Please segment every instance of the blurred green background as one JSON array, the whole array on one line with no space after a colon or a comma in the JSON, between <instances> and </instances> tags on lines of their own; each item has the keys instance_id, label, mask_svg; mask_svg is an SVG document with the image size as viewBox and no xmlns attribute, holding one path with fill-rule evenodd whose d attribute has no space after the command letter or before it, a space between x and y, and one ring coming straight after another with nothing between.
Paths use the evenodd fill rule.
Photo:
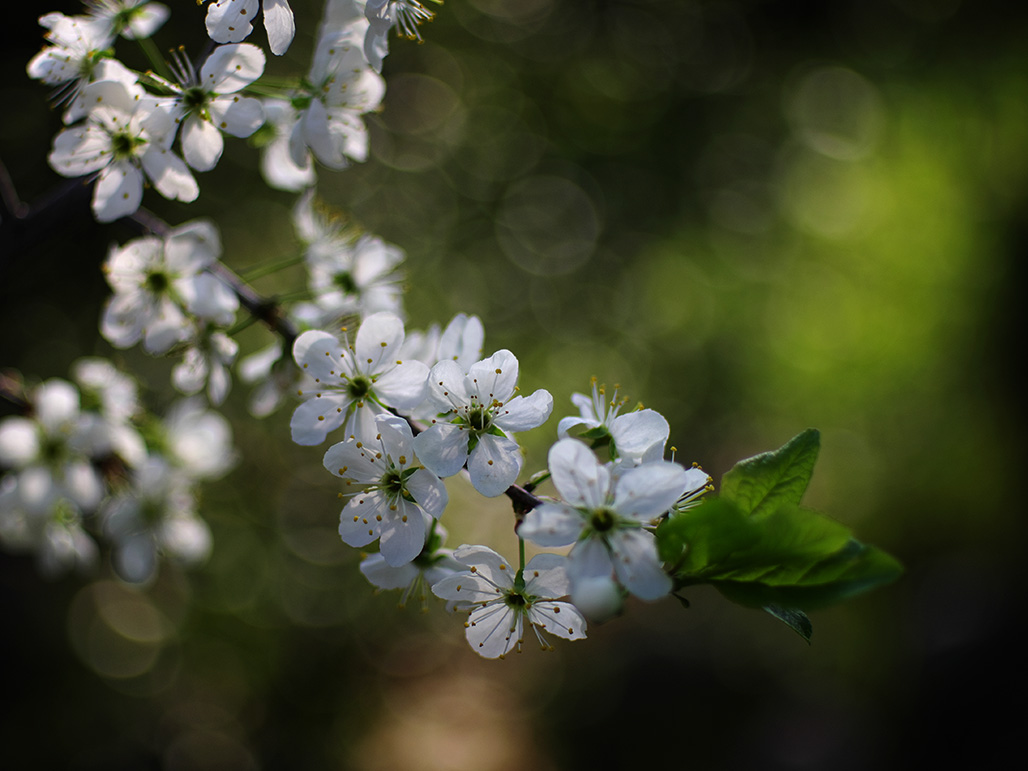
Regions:
<instances>
[{"instance_id":1,"label":"blurred green background","mask_svg":"<svg viewBox=\"0 0 1028 771\"><path fill-rule=\"evenodd\" d=\"M425 28L423 45L392 39L384 111L370 118L372 158L338 175L321 170L319 192L355 220L406 250L408 326L423 327L465 310L483 317L487 351L508 347L521 359L523 391L547 387L555 396L555 418L524 439L528 469L541 468L558 419L593 375L667 416L680 461L698 461L717 479L739 458L778 446L808 425L822 429L822 456L806 501L902 559L909 571L897 585L814 615L811 647L768 616L732 606L711 591L691 592L692 608L633 602L624 617L589 630L589 641L483 662L464 643L461 624L438 607L396 609L395 594L373 595L357 569L358 553L339 542L334 480L320 467L321 448L297 448L288 441L289 407L263 423L247 417L239 382L227 407L244 458L231 476L205 488L201 511L212 526L216 547L207 566L186 573L169 565L145 592L124 587L109 572L44 582L29 558L0 554L0 593L5 659L0 767L89 769L565 769L642 766L742 769L903 769L922 764L996 769L1014 762L1021 698L1026 680L1019 631L1024 581L1025 508L1017 489L1025 464L1023 303L1028 251L1028 8L992 0L855 0L836 2L615 0L449 0ZM156 408L170 404L169 362L111 350L98 336L96 321L107 290L98 267L109 245L131 235L122 225L94 226L84 210L65 215L49 240L4 258L0 274L0 364L40 378L63 376L81 354L111 355L142 374ZM204 213L222 228L226 262L237 269L295 253L290 195L266 189L255 172L256 150L234 141L190 208L148 193L143 203L174 224ZM4 8L0 153L23 198L32 203L63 182L44 161L60 119L23 69L41 43L38 14L81 8L69 0L42 0ZM511 554L510 511L503 500L484 502L453 480L449 543L488 541ZM291 0L301 29L288 55L268 66L276 74L306 72L318 2ZM179 1L157 44L201 49L203 8ZM257 283L267 294L298 290L297 275ZM256 326L239 338L245 353L272 340ZM138 51L121 41L118 54L143 68Z\"/></svg>"}]
</instances>

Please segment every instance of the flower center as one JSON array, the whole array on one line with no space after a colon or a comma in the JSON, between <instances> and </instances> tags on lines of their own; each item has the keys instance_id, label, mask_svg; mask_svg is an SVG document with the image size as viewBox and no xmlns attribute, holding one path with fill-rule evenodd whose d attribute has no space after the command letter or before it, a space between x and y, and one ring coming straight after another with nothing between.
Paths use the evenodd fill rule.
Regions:
<instances>
[{"instance_id":1,"label":"flower center","mask_svg":"<svg viewBox=\"0 0 1028 771\"><path fill-rule=\"evenodd\" d=\"M347 392L350 397L355 400L360 400L369 394L371 387L371 383L367 378L361 377L357 377L350 380L347 386Z\"/></svg>"},{"instance_id":2,"label":"flower center","mask_svg":"<svg viewBox=\"0 0 1028 771\"><path fill-rule=\"evenodd\" d=\"M616 515L609 509L603 507L592 512L590 524L594 531L599 532L606 532L613 528L616 522Z\"/></svg>"},{"instance_id":3,"label":"flower center","mask_svg":"<svg viewBox=\"0 0 1028 771\"><path fill-rule=\"evenodd\" d=\"M145 288L156 295L160 295L166 291L170 285L170 280L167 274L162 272L150 272L145 279Z\"/></svg>"},{"instance_id":4,"label":"flower center","mask_svg":"<svg viewBox=\"0 0 1028 771\"><path fill-rule=\"evenodd\" d=\"M116 160L121 160L132 157L137 147L145 144L146 140L140 137L123 132L111 136L112 151Z\"/></svg>"},{"instance_id":5,"label":"flower center","mask_svg":"<svg viewBox=\"0 0 1028 771\"><path fill-rule=\"evenodd\" d=\"M353 278L350 273L344 271L335 274L333 277L333 284L347 294L353 294L357 292L357 286Z\"/></svg>"},{"instance_id":6,"label":"flower center","mask_svg":"<svg viewBox=\"0 0 1028 771\"><path fill-rule=\"evenodd\" d=\"M208 93L198 86L185 90L182 97L183 104L191 111L196 111L205 106L208 99Z\"/></svg>"},{"instance_id":7,"label":"flower center","mask_svg":"<svg viewBox=\"0 0 1028 771\"><path fill-rule=\"evenodd\" d=\"M512 609L517 610L525 608L528 604L528 602L522 594L515 592L509 593L505 599L505 604Z\"/></svg>"},{"instance_id":8,"label":"flower center","mask_svg":"<svg viewBox=\"0 0 1028 771\"><path fill-rule=\"evenodd\" d=\"M488 410L480 406L475 406L470 411L468 415L468 422L471 428L479 431L484 430L490 425L490 418Z\"/></svg>"},{"instance_id":9,"label":"flower center","mask_svg":"<svg viewBox=\"0 0 1028 771\"><path fill-rule=\"evenodd\" d=\"M399 496L403 494L404 490L404 479L402 474L394 468L392 468L384 474L381 480L381 488L392 496Z\"/></svg>"}]
</instances>

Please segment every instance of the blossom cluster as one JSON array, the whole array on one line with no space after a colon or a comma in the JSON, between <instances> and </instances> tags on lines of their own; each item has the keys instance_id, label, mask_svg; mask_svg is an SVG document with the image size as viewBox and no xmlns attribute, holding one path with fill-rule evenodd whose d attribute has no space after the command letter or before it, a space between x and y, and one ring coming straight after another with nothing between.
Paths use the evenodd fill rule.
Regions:
<instances>
[{"instance_id":1,"label":"blossom cluster","mask_svg":"<svg viewBox=\"0 0 1028 771\"><path fill-rule=\"evenodd\" d=\"M73 568L87 569L97 561L101 543L110 548L113 566L120 577L134 583L147 582L157 573L159 556L193 564L205 558L211 547L210 529L196 511L198 483L223 476L233 464L231 430L225 418L196 401L185 400L174 404L162 420L141 409L136 382L103 359L87 358L74 363L73 382L54 378L25 390L25 415L11 415L0 420L0 469L7 471L0 480L0 542L9 548L37 554L42 572L52 576Z\"/></svg>"},{"instance_id":2,"label":"blossom cluster","mask_svg":"<svg viewBox=\"0 0 1028 771\"><path fill-rule=\"evenodd\" d=\"M292 85L258 84L267 60L260 46L247 42L259 0L216 0L207 6L206 29L217 46L197 65L180 48L171 63L154 60L155 71L135 72L114 56L117 36L142 41L156 33L170 15L167 6L143 0L104 0L87 4L86 15L47 14L39 18L48 44L27 64L28 75L56 88L66 126L55 138L48 162L63 176L96 178L91 207L98 222L110 222L138 211L146 182L165 198L191 203L200 195L195 173L213 170L223 154L225 137L248 138L260 131L261 169L270 186L291 191L305 190L316 182L315 161L335 171L368 157L368 135L362 116L379 108L386 87L379 72L385 37L394 26L411 24L405 8L422 8L418 21L431 15L415 2L331 0L326 7L309 71ZM287 0L267 0L260 4L272 54L282 54L289 48L296 26ZM364 50L376 52L369 62Z\"/></svg>"},{"instance_id":3,"label":"blossom cluster","mask_svg":"<svg viewBox=\"0 0 1028 771\"><path fill-rule=\"evenodd\" d=\"M521 395L519 358L503 347L486 355L484 326L477 317L459 313L444 327L407 330L399 280L402 251L329 212L314 193L317 165L337 171L369 155L364 115L380 107L386 86L381 71L390 30L412 38L431 13L417 0L327 0L308 72L288 85L262 83L266 53L249 39L259 9L272 55L282 55L294 37L296 20L286 0L212 0L206 7L206 29L216 46L198 63L179 49L172 62L154 61L155 72L133 72L113 56L116 37L145 41L168 19L167 7L143 0L90 2L82 17L51 13L40 18L48 45L27 65L30 76L61 89L64 123L48 160L60 174L94 178L92 210L100 223L138 214L146 181L164 197L191 203L200 194L195 175L215 168L224 151L224 137L251 138L261 148L260 171L270 186L299 194L291 214L307 279L302 301L276 305L273 343L239 360L234 331L241 306L256 316L261 304L246 303L246 285L221 262L221 237L206 218L157 229L111 248L103 268L112 292L100 319L101 334L117 349L139 344L148 355L181 355L171 374L172 386L217 408L229 395L232 370L253 386L249 411L263 417L294 398L290 435L299 446L328 445L322 465L341 482L340 538L365 553L360 569L372 585L426 601L429 591L466 616L466 640L481 655L494 659L520 649L530 629L544 649L552 636L573 640L585 637L588 622L618 614L627 596L656 601L674 588L656 549L655 527L685 510L710 488L707 473L666 458L670 425L652 409L625 410L626 401L596 385L571 399L579 414L560 419L545 470L520 487L526 460L517 436L546 424L555 406L548 390ZM0 541L38 553L47 571L96 561L98 537L110 544L114 569L127 581L152 578L160 555L196 562L210 549L210 533L195 511L195 484L227 472L232 454L226 421L199 401L182 402L164 421L142 421L134 383L104 362L90 361L76 368L77 385L53 379L25 392L23 412L0 423ZM450 500L446 480L461 475L483 497L512 496L520 552L514 564L486 545L466 544L449 550L441 519ZM556 495L538 498L533 490L548 477ZM547 550L525 560L525 541Z\"/></svg>"}]
</instances>

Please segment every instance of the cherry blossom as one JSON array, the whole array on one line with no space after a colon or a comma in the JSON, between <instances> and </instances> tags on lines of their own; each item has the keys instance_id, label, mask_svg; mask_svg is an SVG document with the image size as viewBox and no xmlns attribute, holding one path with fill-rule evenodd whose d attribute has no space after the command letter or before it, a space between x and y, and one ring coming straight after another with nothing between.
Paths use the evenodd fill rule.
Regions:
<instances>
[{"instance_id":1,"label":"cherry blossom","mask_svg":"<svg viewBox=\"0 0 1028 771\"><path fill-rule=\"evenodd\" d=\"M222 132L238 137L250 137L264 122L262 105L258 99L238 95L240 91L264 74L265 54L256 46L248 44L218 46L205 61L198 75L189 60L179 52L176 56L179 84L161 80L165 87L174 93L174 97L158 99L158 104L178 123L182 125L180 139L184 160L197 171L208 171L216 166L224 147Z\"/></svg>"},{"instance_id":2,"label":"cherry blossom","mask_svg":"<svg viewBox=\"0 0 1028 771\"><path fill-rule=\"evenodd\" d=\"M456 361L449 359L439 362L432 368L429 380L430 397L440 412L429 428L415 438L415 448L426 467L442 477L454 475L467 464L472 484L478 492L488 497L500 495L515 482L522 466L520 447L508 434L538 427L547 420L552 410L552 396L542 388L528 397L516 396L519 367L516 357L509 350L500 350L488 358L473 364L466 373Z\"/></svg>"},{"instance_id":3,"label":"cherry blossom","mask_svg":"<svg viewBox=\"0 0 1028 771\"><path fill-rule=\"evenodd\" d=\"M170 150L174 137L175 122L163 111L156 109L154 100L116 80L90 83L82 89L82 97L91 108L84 124L75 125L60 132L55 138L48 161L57 172L69 178L99 172L93 192L92 207L98 222L109 222L136 212L141 203L145 175L165 198L189 202L198 196L198 187L185 162Z\"/></svg>"},{"instance_id":4,"label":"cherry blossom","mask_svg":"<svg viewBox=\"0 0 1028 771\"><path fill-rule=\"evenodd\" d=\"M620 415L621 408L627 403L627 399L618 399L616 386L613 396L608 399L604 386L598 386L594 377L591 397L578 393L572 395L571 400L580 411L580 416L562 418L558 425L558 437L565 438L573 428L585 428L581 438L592 440L595 444L610 443L612 457L637 463L662 459L670 428L665 418L652 409L640 409Z\"/></svg>"},{"instance_id":5,"label":"cherry blossom","mask_svg":"<svg viewBox=\"0 0 1028 771\"><path fill-rule=\"evenodd\" d=\"M550 650L547 633L572 641L586 637L586 620L573 604L558 599L567 595L569 587L565 557L554 554L538 554L520 572L500 555L488 547L475 545L463 545L454 551L454 558L469 569L443 579L431 588L436 596L457 603L457 609L471 612L466 626L466 637L473 650L486 658L502 658L512 650L521 652L526 620L543 649Z\"/></svg>"},{"instance_id":6,"label":"cherry blossom","mask_svg":"<svg viewBox=\"0 0 1028 771\"><path fill-rule=\"evenodd\" d=\"M690 482L689 474L678 464L665 461L644 464L616 474L610 465L601 465L587 446L577 439L562 439L551 447L548 457L549 471L563 502L546 502L528 512L519 530L520 536L541 546L554 547L574 544L569 556L573 601L576 596L576 588L596 579L608 579L612 576L632 594L646 600L654 600L668 593L672 585L660 562L653 533L646 528L657 523L685 492Z\"/></svg>"},{"instance_id":7,"label":"cherry blossom","mask_svg":"<svg viewBox=\"0 0 1028 771\"><path fill-rule=\"evenodd\" d=\"M232 323L239 301L232 291L204 269L216 262L221 252L220 237L211 223L198 219L172 229L163 237L146 236L131 240L121 247L112 247L104 267L105 274L114 294L105 306L101 322L101 332L115 347L126 348L142 340L145 351L154 354L166 352L175 343L183 342L194 336L190 316L224 325Z\"/></svg>"},{"instance_id":8,"label":"cherry blossom","mask_svg":"<svg viewBox=\"0 0 1028 771\"><path fill-rule=\"evenodd\" d=\"M343 541L353 546L364 546L379 538L381 555L390 567L399 567L414 560L423 550L431 520L441 515L448 501L447 491L438 477L418 464L414 454L412 430L406 421L393 415L377 415L375 423L377 434L373 437L351 439L332 446L325 454L323 464L330 472L344 479L348 488L360 486L357 490L347 490L350 498L340 515L339 533Z\"/></svg>"},{"instance_id":9,"label":"cherry blossom","mask_svg":"<svg viewBox=\"0 0 1028 771\"><path fill-rule=\"evenodd\" d=\"M359 326L354 345L345 345L328 332L311 330L299 335L292 350L297 365L316 382L309 390L299 389L299 395L309 397L294 412L290 423L293 441L302 445L316 445L324 441L328 432L345 425L346 436L365 437L369 429L374 436L374 415L384 413L387 407L403 410L412 409L422 401L427 388L428 368L423 362L396 358L404 340L403 322L393 314L384 312L371 315ZM358 430L358 423L364 426L364 431Z\"/></svg>"}]
</instances>

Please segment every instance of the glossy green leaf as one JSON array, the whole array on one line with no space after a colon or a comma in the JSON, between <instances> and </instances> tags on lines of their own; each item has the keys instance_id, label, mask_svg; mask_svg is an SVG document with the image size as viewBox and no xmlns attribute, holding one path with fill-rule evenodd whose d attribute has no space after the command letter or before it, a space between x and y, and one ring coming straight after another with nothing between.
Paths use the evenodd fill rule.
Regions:
<instances>
[{"instance_id":1,"label":"glossy green leaf","mask_svg":"<svg viewBox=\"0 0 1028 771\"><path fill-rule=\"evenodd\" d=\"M807 616L803 611L793 608L787 608L775 605L767 605L762 609L771 615L786 624L805 640L810 643L813 630L811 622Z\"/></svg>"},{"instance_id":2,"label":"glossy green leaf","mask_svg":"<svg viewBox=\"0 0 1028 771\"><path fill-rule=\"evenodd\" d=\"M820 447L820 433L815 429L807 429L792 439L778 450L762 453L739 462L722 479L721 496L736 503L745 513L759 514L774 511L787 504L798 505L809 483Z\"/></svg>"},{"instance_id":3,"label":"glossy green leaf","mask_svg":"<svg viewBox=\"0 0 1028 771\"><path fill-rule=\"evenodd\" d=\"M830 604L895 580L903 570L896 560L884 552L856 541L845 526L813 511L789 504L773 512L747 516L734 502L714 498L663 523L657 532L659 554L680 586L709 582L734 602L753 607L775 606L803 609Z\"/></svg>"}]
</instances>

